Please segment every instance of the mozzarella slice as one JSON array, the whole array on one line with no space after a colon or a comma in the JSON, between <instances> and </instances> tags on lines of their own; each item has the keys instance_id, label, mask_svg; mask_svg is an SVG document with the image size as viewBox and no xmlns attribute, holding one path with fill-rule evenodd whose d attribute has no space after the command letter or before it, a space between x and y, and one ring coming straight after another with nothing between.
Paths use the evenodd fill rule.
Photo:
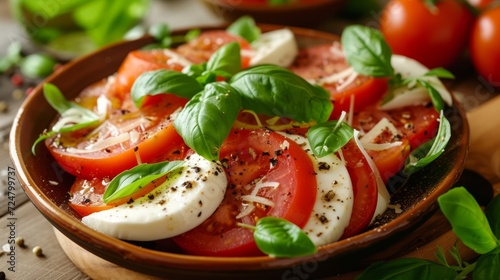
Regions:
<instances>
[{"instance_id":1,"label":"mozzarella slice","mask_svg":"<svg viewBox=\"0 0 500 280\"><path fill-rule=\"evenodd\" d=\"M437 77L433 76L423 76L429 69L416 60L400 55L392 55L391 63L397 73L401 74L403 78L417 77L426 81L432 85L439 93L443 99L444 102L450 107L453 103L451 94ZM403 86L393 90L394 98L388 102L380 106L380 110L388 110L419 104L426 103L430 101L429 95L426 89L420 86L410 88L407 86Z\"/></svg>"},{"instance_id":2,"label":"mozzarella slice","mask_svg":"<svg viewBox=\"0 0 500 280\"><path fill-rule=\"evenodd\" d=\"M324 245L339 240L349 223L353 206L353 189L350 177L345 165L336 155L332 154L319 158L314 155L310 146L306 138L298 135L281 134L296 142L305 150L311 159L316 173L317 187L317 195L315 204L311 216L303 229L316 246Z\"/></svg>"},{"instance_id":3,"label":"mozzarella slice","mask_svg":"<svg viewBox=\"0 0 500 280\"><path fill-rule=\"evenodd\" d=\"M95 230L120 239L128 240L145 241L157 240L171 237L187 231L199 225L211 215L216 210L223 199L227 184L227 179L220 163L209 161L197 154L193 154L187 159L180 172L174 174L163 184L147 195L136 200L132 203L120 205L111 209L94 213L83 218L82 222Z\"/></svg>"},{"instance_id":4,"label":"mozzarella slice","mask_svg":"<svg viewBox=\"0 0 500 280\"><path fill-rule=\"evenodd\" d=\"M274 64L283 67L288 67L294 60L298 52L298 47L293 32L288 29L280 29L268 32L262 34L259 39L253 42L252 46L255 51L250 61L250 65L269 64Z\"/></svg>"}]
</instances>

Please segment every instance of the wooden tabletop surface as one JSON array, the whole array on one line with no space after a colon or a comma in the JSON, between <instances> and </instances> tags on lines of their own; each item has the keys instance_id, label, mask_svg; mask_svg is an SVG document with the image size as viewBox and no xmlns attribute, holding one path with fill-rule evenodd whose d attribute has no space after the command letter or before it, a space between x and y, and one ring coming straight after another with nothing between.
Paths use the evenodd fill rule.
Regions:
<instances>
[{"instance_id":1,"label":"wooden tabletop surface","mask_svg":"<svg viewBox=\"0 0 500 280\"><path fill-rule=\"evenodd\" d=\"M49 223L26 198L21 190L21 186L16 181L16 187L19 191L15 197L16 206L13 214L7 213L8 208L5 200L0 205L0 246L8 242L10 232L9 225L15 220L15 236L25 238L25 248L17 248L14 263L9 263L11 256L4 254L0 257L0 270L6 273L7 279L91 279L72 263L63 251L54 233L53 227ZM500 105L500 101L495 92L479 77L474 72L469 64L465 63L459 70L459 76L455 81L448 85L458 99L472 116L473 121L471 141L481 143L480 135L491 132L492 124L481 129L474 127L485 117L491 116L491 120L499 119L500 114L496 109ZM165 21L174 29L190 27L200 25L216 25L224 21L196 0L172 1L161 0L153 1L147 23ZM9 101L11 106L7 112L0 113L0 184L4 184L8 179L7 171L12 165L9 158L7 147L8 124L16 110L22 100L12 97L13 88L8 80L8 77L2 76L0 82L0 101ZM4 55L8 44L15 40L25 40L22 31L12 19L9 13L8 0L0 0L0 55ZM489 156L476 151L472 147L468 167L479 172L494 184L496 194L500 186L500 149L496 166L489 161ZM343 20L339 20L333 18L320 24L315 28L338 34L344 25L350 23ZM490 133L488 142L491 147L498 147L500 143L500 133L497 128L495 135ZM31 250L36 246L40 246L43 251L43 256L35 256ZM488 101L496 104L479 113L482 104ZM9 271L10 267L15 267L15 272ZM190 17L184 17L186 13L190 13ZM436 242L440 242L438 237Z\"/></svg>"}]
</instances>

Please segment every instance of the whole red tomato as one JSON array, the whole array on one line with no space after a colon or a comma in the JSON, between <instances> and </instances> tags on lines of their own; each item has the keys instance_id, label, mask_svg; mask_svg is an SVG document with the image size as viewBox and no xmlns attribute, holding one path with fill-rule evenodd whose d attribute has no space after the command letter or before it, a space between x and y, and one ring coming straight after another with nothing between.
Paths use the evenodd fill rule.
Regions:
<instances>
[{"instance_id":1,"label":"whole red tomato","mask_svg":"<svg viewBox=\"0 0 500 280\"><path fill-rule=\"evenodd\" d=\"M500 7L496 7L481 14L474 25L471 36L470 45L470 52L473 63L478 73L492 85L496 87L500 87Z\"/></svg>"},{"instance_id":2,"label":"whole red tomato","mask_svg":"<svg viewBox=\"0 0 500 280\"><path fill-rule=\"evenodd\" d=\"M429 68L442 67L450 66L462 53L467 45L470 33L471 26L473 25L474 17L471 11L463 4L455 0L446 0L440 1L434 6L427 5L421 0L390 0L382 12L380 28L385 38L392 49L393 53L407 56L417 60Z\"/></svg>"}]
</instances>

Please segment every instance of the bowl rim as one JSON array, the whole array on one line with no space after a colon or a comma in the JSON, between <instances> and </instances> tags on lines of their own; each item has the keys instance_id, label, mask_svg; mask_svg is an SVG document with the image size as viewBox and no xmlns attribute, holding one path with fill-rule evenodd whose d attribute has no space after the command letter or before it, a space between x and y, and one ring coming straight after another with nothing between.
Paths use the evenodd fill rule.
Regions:
<instances>
[{"instance_id":1,"label":"bowl rim","mask_svg":"<svg viewBox=\"0 0 500 280\"><path fill-rule=\"evenodd\" d=\"M23 109L34 100L35 94L40 95L43 83L55 80L67 69L73 68L92 57L99 57L102 53L126 45L146 45L154 40L150 37L145 37L132 41L127 41L114 44L69 62L38 85L22 105L14 120L10 135L10 155L22 187L30 200L43 215L55 227L74 242L91 252L114 263L121 258L131 265L131 269L141 271L145 268L157 267L158 271L172 270L220 271L222 267L225 272L238 271L250 271L272 269L284 269L310 261L321 261L336 253L344 253L354 250L361 250L373 242L377 243L408 228L415 220L420 218L425 212L435 210L437 197L447 191L458 179L461 173L468 150L469 129L464 109L454 97L454 106L461 118L463 136L460 140L458 155L464 161L457 165L456 171L446 175L442 184L448 186L439 188L413 207L421 210L417 213L407 211L386 223L352 237L319 247L317 253L309 256L287 259L277 259L266 256L250 257L211 257L187 255L158 251L137 246L128 242L114 238L98 232L86 226L64 211L45 194L38 189L21 154L20 138L21 124L26 121L27 112ZM305 36L321 37L326 40L339 40L338 36L332 33L297 27L287 27L297 34ZM280 25L258 24L262 30L271 30L285 27ZM209 26L203 29L219 29L227 25ZM179 30L175 33L182 33L187 30ZM150 274L157 274L154 268Z\"/></svg>"}]
</instances>

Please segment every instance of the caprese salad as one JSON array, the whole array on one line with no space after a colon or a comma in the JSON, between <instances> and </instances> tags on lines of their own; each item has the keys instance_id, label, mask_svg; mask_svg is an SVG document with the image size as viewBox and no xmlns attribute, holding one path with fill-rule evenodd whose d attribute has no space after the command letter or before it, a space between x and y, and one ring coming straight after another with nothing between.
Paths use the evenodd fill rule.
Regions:
<instances>
[{"instance_id":1,"label":"caprese salad","mask_svg":"<svg viewBox=\"0 0 500 280\"><path fill-rule=\"evenodd\" d=\"M453 77L444 69L428 69L412 59L392 54L378 31L363 26L352 26L345 29L340 41L299 49L294 33L286 28L262 33L251 18L244 17L225 29L203 31L198 37L172 48L144 49L130 52L116 73L88 87L74 100L68 101L55 85L44 84L44 96L60 115L33 145L34 154L42 141L63 169L76 177L70 191L69 205L82 217L82 222L95 230L120 239L135 241L171 241L185 253L215 256L253 256L263 254L256 244L253 227L267 217L280 218L299 228L316 247L358 234L367 228L376 216L385 211L391 198L385 184L395 176L412 174L431 162L443 152L450 136L450 126L443 114L443 108L452 105L452 98L439 79Z\"/></svg>"}]
</instances>

